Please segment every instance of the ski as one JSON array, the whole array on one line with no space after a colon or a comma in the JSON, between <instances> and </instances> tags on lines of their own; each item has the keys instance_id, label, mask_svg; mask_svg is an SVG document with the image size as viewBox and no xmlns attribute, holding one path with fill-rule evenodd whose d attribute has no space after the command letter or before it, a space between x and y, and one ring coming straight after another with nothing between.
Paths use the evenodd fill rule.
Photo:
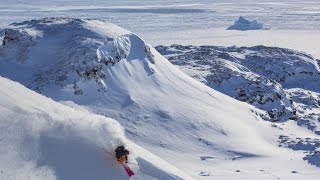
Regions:
<instances>
[{"instance_id":1,"label":"ski","mask_svg":"<svg viewBox=\"0 0 320 180\"><path fill-rule=\"evenodd\" d=\"M133 176L134 175L135 175L133 171L131 169L127 164L121 164L124 168L129 177ZM111 153L103 149L102 149L104 153L105 151L105 155L109 156L116 162L118 163L116 164L120 164L116 159L116 157ZM133 162L132 164L134 164ZM139 165L138 163L137 165Z\"/></svg>"},{"instance_id":2,"label":"ski","mask_svg":"<svg viewBox=\"0 0 320 180\"><path fill-rule=\"evenodd\" d=\"M132 171L128 165L124 164L122 164L125 170L129 177L130 177L134 175L135 175L133 171Z\"/></svg>"}]
</instances>

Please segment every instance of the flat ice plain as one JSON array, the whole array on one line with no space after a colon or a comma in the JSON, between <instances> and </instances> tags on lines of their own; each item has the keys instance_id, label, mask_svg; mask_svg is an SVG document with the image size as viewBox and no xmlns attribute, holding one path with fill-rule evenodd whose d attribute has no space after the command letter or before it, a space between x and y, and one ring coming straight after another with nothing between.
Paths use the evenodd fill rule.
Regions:
<instances>
[{"instance_id":1,"label":"flat ice plain","mask_svg":"<svg viewBox=\"0 0 320 180\"><path fill-rule=\"evenodd\" d=\"M11 1L0 1L0 26L4 26L10 23L30 19L43 17L62 16L86 18L97 18L106 20L134 32L153 45L157 45L161 44L168 45L173 43L198 45L245 46L262 45L284 47L304 51L320 59L320 0L283 0L280 2L276 0L178 0L146 0L142 1L136 0L96 0L92 1L86 0L73 0L69 1L63 0L42 1L32 0L11 0ZM255 19L263 23L270 30L248 31L243 32L224 30L234 22L241 15L251 20Z\"/></svg>"}]
</instances>

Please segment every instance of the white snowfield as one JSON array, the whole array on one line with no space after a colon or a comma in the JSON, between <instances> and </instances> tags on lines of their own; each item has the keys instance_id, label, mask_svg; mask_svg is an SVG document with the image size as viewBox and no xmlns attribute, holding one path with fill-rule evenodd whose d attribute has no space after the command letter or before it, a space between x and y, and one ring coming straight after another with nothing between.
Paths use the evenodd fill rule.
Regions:
<instances>
[{"instance_id":1,"label":"white snowfield","mask_svg":"<svg viewBox=\"0 0 320 180\"><path fill-rule=\"evenodd\" d=\"M185 172L187 175L173 168L164 162L158 163L155 157L149 158L155 162L149 163L147 157L143 160L136 158L140 165L141 176L135 176L138 180L151 176L158 179L182 178L209 179L259 179L318 179L320 170L302 160L303 152L292 151L286 148L279 148L277 142L279 135L300 133L307 137L319 137L297 126L294 132L261 120L257 114L261 112L251 106L233 99L206 86L183 73L171 64L153 48L136 35L111 24L96 20L49 18L12 24L5 32L4 43L0 50L0 75L16 81L57 101L71 101L79 105L66 104L87 109L92 113L97 113L117 120L125 129L126 136L135 143ZM100 162L100 165L89 165L94 160L86 160L85 154L95 154L91 147L114 147L113 140L109 142L106 136L120 128L118 124L109 119L70 109L70 115L66 111L70 108L60 105L62 109L47 107L39 100L40 112L46 112L52 125L57 121L70 126L49 126L45 132L44 141L41 135L38 141L30 138L32 142L48 152L44 153L50 161L44 158L43 162L55 162L58 156L58 164L42 166L41 172L45 172L48 176L54 174L55 170L47 171L52 166L72 174L59 159L75 147L81 157L76 164L85 164L89 168L94 167L104 169L102 154L100 160L97 154L90 156ZM23 95L19 96L8 89L5 96L6 100L0 102L25 102L22 107L29 108L34 112L39 111L30 104L35 103L41 98ZM1 149L1 158L18 162L29 162L28 159L32 159L30 167L38 171L35 164L35 157L12 155ZM21 140L29 131L23 129L13 133L17 140L11 140L16 147L29 149L35 147L26 140ZM56 148L56 142L59 146L61 136L71 139L70 147ZM129 143L131 153L146 154L138 147ZM37 119L26 116L21 119L38 127ZM115 143L123 142L127 145L119 129L119 139ZM17 110L8 109L9 113L11 118ZM4 116L9 127L16 127ZM18 167L25 167L17 165L6 169L12 171ZM115 171L115 179L124 176ZM59 132L55 135L49 136L52 131ZM75 162L64 159L66 164ZM18 86L13 88L19 91L22 87ZM86 169L81 171L85 177ZM22 168L16 172L25 172ZM38 153L30 150L37 157ZM10 86L6 84L0 87ZM100 130L101 126L106 129ZM92 125L98 123L97 127Z\"/></svg>"},{"instance_id":2,"label":"white snowfield","mask_svg":"<svg viewBox=\"0 0 320 180\"><path fill-rule=\"evenodd\" d=\"M298 50L310 54L316 58L320 59L320 48L319 44L320 38L320 30L295 30L291 31L283 30L274 30L252 31L232 31L223 29L219 29L207 28L209 29L191 30L181 31L177 30L174 32L166 31L168 32L147 32L143 34L146 40L155 46L158 45L169 45L174 44L191 45L195 45L199 46L204 45L227 46L239 46L237 47L248 46L246 47L261 45L275 47L288 48Z\"/></svg>"}]
</instances>

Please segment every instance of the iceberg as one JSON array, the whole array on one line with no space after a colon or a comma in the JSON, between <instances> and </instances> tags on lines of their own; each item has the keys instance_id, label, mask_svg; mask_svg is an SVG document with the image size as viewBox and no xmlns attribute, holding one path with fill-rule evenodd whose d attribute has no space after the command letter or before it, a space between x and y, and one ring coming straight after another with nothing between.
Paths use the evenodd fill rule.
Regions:
<instances>
[{"instance_id":1,"label":"iceberg","mask_svg":"<svg viewBox=\"0 0 320 180\"><path fill-rule=\"evenodd\" d=\"M256 20L250 21L241 16L240 16L238 20L233 23L235 24L231 26L226 30L243 30L241 31L250 30L256 30L263 29L263 23L260 23L257 21Z\"/></svg>"}]
</instances>

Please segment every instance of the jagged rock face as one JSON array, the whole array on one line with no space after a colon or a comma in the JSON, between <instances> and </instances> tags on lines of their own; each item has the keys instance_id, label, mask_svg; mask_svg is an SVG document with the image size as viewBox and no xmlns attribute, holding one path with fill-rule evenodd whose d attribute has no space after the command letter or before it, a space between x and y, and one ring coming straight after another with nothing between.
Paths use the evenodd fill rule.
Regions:
<instances>
[{"instance_id":1,"label":"jagged rock face","mask_svg":"<svg viewBox=\"0 0 320 180\"><path fill-rule=\"evenodd\" d=\"M2 55L11 56L11 59L15 59L19 62L23 63L23 61L28 58L27 57L29 47L30 47L34 46L36 37L30 35L26 32L13 29L6 29L4 32L4 37L2 43L2 47L0 53Z\"/></svg>"},{"instance_id":2,"label":"jagged rock face","mask_svg":"<svg viewBox=\"0 0 320 180\"><path fill-rule=\"evenodd\" d=\"M316 134L320 135L320 93L319 93L298 88L294 88L290 89L287 89L286 92L288 95L290 99L292 99L293 104L297 111L296 110L297 116L297 121L298 125L303 126L315 132L315 134Z\"/></svg>"},{"instance_id":3,"label":"jagged rock face","mask_svg":"<svg viewBox=\"0 0 320 180\"><path fill-rule=\"evenodd\" d=\"M241 101L246 102L268 112L269 116L268 120L278 121L281 120L293 119L297 120L298 124L305 126L316 132L319 127L319 123L318 118L320 118L319 101L320 84L320 78L319 61L304 53L282 48L258 46L252 47L228 47L202 46L198 47L194 46L189 46L173 45L171 46L157 46L156 48L159 52L167 57L170 61L192 77L217 90ZM313 108L310 112L305 109Z\"/></svg>"},{"instance_id":4,"label":"jagged rock face","mask_svg":"<svg viewBox=\"0 0 320 180\"><path fill-rule=\"evenodd\" d=\"M313 83L320 83L320 77L319 79L320 71L319 66L316 59L304 53L299 52L286 49L271 47L255 46L257 47L248 48L249 53L243 52L245 53L245 57L241 63L256 73L269 78L278 82L285 88L301 88L313 91L320 92L320 87L315 85Z\"/></svg>"}]
</instances>

